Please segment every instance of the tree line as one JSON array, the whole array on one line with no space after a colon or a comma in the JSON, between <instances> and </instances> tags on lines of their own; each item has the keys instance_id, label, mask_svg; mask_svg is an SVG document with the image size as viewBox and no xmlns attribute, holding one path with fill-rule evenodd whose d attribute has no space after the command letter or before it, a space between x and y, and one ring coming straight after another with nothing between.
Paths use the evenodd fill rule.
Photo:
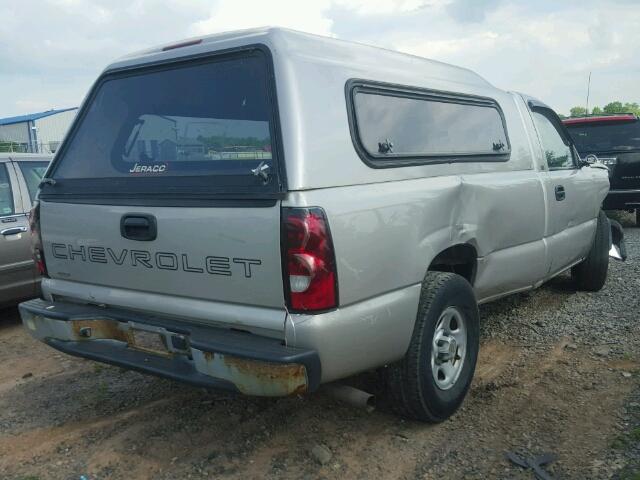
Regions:
<instances>
[{"instance_id":1,"label":"tree line","mask_svg":"<svg viewBox=\"0 0 640 480\"><path fill-rule=\"evenodd\" d=\"M576 106L570 109L570 117L581 117L588 114L595 115L604 114L631 113L640 116L640 105L635 102L631 103L629 102L623 103L619 101L613 101L601 108L597 106L593 107L589 113L586 108L581 106ZM562 114L561 117L565 117Z\"/></svg>"},{"instance_id":2,"label":"tree line","mask_svg":"<svg viewBox=\"0 0 640 480\"><path fill-rule=\"evenodd\" d=\"M207 136L209 137L199 136L198 135L197 140L202 143L208 148L219 150L232 146L240 146L262 148L270 143L270 138L268 137L260 139L252 136L246 137L237 137L222 135Z\"/></svg>"}]
</instances>

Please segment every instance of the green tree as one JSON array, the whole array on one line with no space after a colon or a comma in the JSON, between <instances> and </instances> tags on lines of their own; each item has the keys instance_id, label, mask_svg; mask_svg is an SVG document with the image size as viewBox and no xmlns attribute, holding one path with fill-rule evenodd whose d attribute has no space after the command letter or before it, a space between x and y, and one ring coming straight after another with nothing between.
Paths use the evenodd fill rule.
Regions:
<instances>
[{"instance_id":1,"label":"green tree","mask_svg":"<svg viewBox=\"0 0 640 480\"><path fill-rule=\"evenodd\" d=\"M609 114L622 113L624 112L624 105L619 101L615 101L607 104L603 107L604 112Z\"/></svg>"},{"instance_id":2,"label":"green tree","mask_svg":"<svg viewBox=\"0 0 640 480\"><path fill-rule=\"evenodd\" d=\"M573 117L578 117L585 116L587 114L585 107L576 106L570 109L570 116Z\"/></svg>"},{"instance_id":3,"label":"green tree","mask_svg":"<svg viewBox=\"0 0 640 480\"><path fill-rule=\"evenodd\" d=\"M238 147L236 146L263 148L270 143L270 138L268 137L261 139L254 137L229 137L222 135L215 135L207 137L198 136L197 140L204 144L209 148L220 150L231 147Z\"/></svg>"},{"instance_id":4,"label":"green tree","mask_svg":"<svg viewBox=\"0 0 640 480\"><path fill-rule=\"evenodd\" d=\"M637 115L640 115L640 106L637 102L629 103L628 102L624 104L624 112L629 113L633 113Z\"/></svg>"},{"instance_id":5,"label":"green tree","mask_svg":"<svg viewBox=\"0 0 640 480\"><path fill-rule=\"evenodd\" d=\"M596 106L592 108L591 114L595 115L599 115L603 113L603 111L600 107Z\"/></svg>"}]
</instances>

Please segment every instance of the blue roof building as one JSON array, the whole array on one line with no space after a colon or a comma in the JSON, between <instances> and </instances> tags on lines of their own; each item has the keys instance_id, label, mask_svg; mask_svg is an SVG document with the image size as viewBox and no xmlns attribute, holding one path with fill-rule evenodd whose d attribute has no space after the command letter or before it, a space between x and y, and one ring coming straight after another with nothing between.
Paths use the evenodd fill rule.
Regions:
<instances>
[{"instance_id":1,"label":"blue roof building","mask_svg":"<svg viewBox=\"0 0 640 480\"><path fill-rule=\"evenodd\" d=\"M5 150L21 152L44 153L55 153L77 113L77 107L51 110L24 115L0 118L0 150Z\"/></svg>"}]
</instances>

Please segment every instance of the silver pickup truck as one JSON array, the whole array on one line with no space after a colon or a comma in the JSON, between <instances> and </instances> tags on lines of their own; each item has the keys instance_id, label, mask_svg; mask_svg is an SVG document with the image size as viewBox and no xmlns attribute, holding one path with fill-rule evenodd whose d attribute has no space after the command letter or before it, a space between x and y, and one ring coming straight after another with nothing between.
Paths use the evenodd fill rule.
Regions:
<instances>
[{"instance_id":1,"label":"silver pickup truck","mask_svg":"<svg viewBox=\"0 0 640 480\"><path fill-rule=\"evenodd\" d=\"M43 154L15 153L0 153L0 307L17 304L19 301L39 295L40 276L32 257L28 216L40 182L53 155Z\"/></svg>"},{"instance_id":2,"label":"silver pickup truck","mask_svg":"<svg viewBox=\"0 0 640 480\"><path fill-rule=\"evenodd\" d=\"M579 289L598 290L605 284L611 238L608 221L599 208L609 188L607 171L581 162L559 118L547 105L524 95L499 90L470 70L395 52L281 29L256 29L194 39L133 54L108 66L93 86L41 186L38 206L33 210L34 253L41 270L43 298L20 304L23 322L32 335L63 352L203 386L225 388L251 395L277 396L313 392L320 385L373 368L383 369L396 404L404 416L438 422L450 416L462 402L473 377L479 346L478 304L534 288L569 268Z\"/></svg>"}]
</instances>

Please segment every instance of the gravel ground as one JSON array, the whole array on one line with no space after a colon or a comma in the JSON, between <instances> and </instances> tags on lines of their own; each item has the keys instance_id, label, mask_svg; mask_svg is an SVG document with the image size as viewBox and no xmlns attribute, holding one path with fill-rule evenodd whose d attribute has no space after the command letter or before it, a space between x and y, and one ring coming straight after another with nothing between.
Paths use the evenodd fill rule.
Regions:
<instances>
[{"instance_id":1,"label":"gravel ground","mask_svg":"<svg viewBox=\"0 0 640 480\"><path fill-rule=\"evenodd\" d=\"M371 414L338 403L322 392L305 398L259 399L207 391L70 357L31 340L19 325L15 309L0 314L0 479L86 479L267 478L325 478L482 479L486 478L533 479L533 473L508 463L504 456L507 450L527 457L548 452L558 457L547 469L556 479L640 479L640 329L638 322L640 271L640 229L625 229L630 258L626 263L612 262L607 286L598 293L574 292L567 274L534 292L513 296L482 307L482 347L474 386L460 411L450 420L436 426L403 421L391 413L376 373L362 375L349 381L379 395L380 407Z\"/></svg>"}]
</instances>

